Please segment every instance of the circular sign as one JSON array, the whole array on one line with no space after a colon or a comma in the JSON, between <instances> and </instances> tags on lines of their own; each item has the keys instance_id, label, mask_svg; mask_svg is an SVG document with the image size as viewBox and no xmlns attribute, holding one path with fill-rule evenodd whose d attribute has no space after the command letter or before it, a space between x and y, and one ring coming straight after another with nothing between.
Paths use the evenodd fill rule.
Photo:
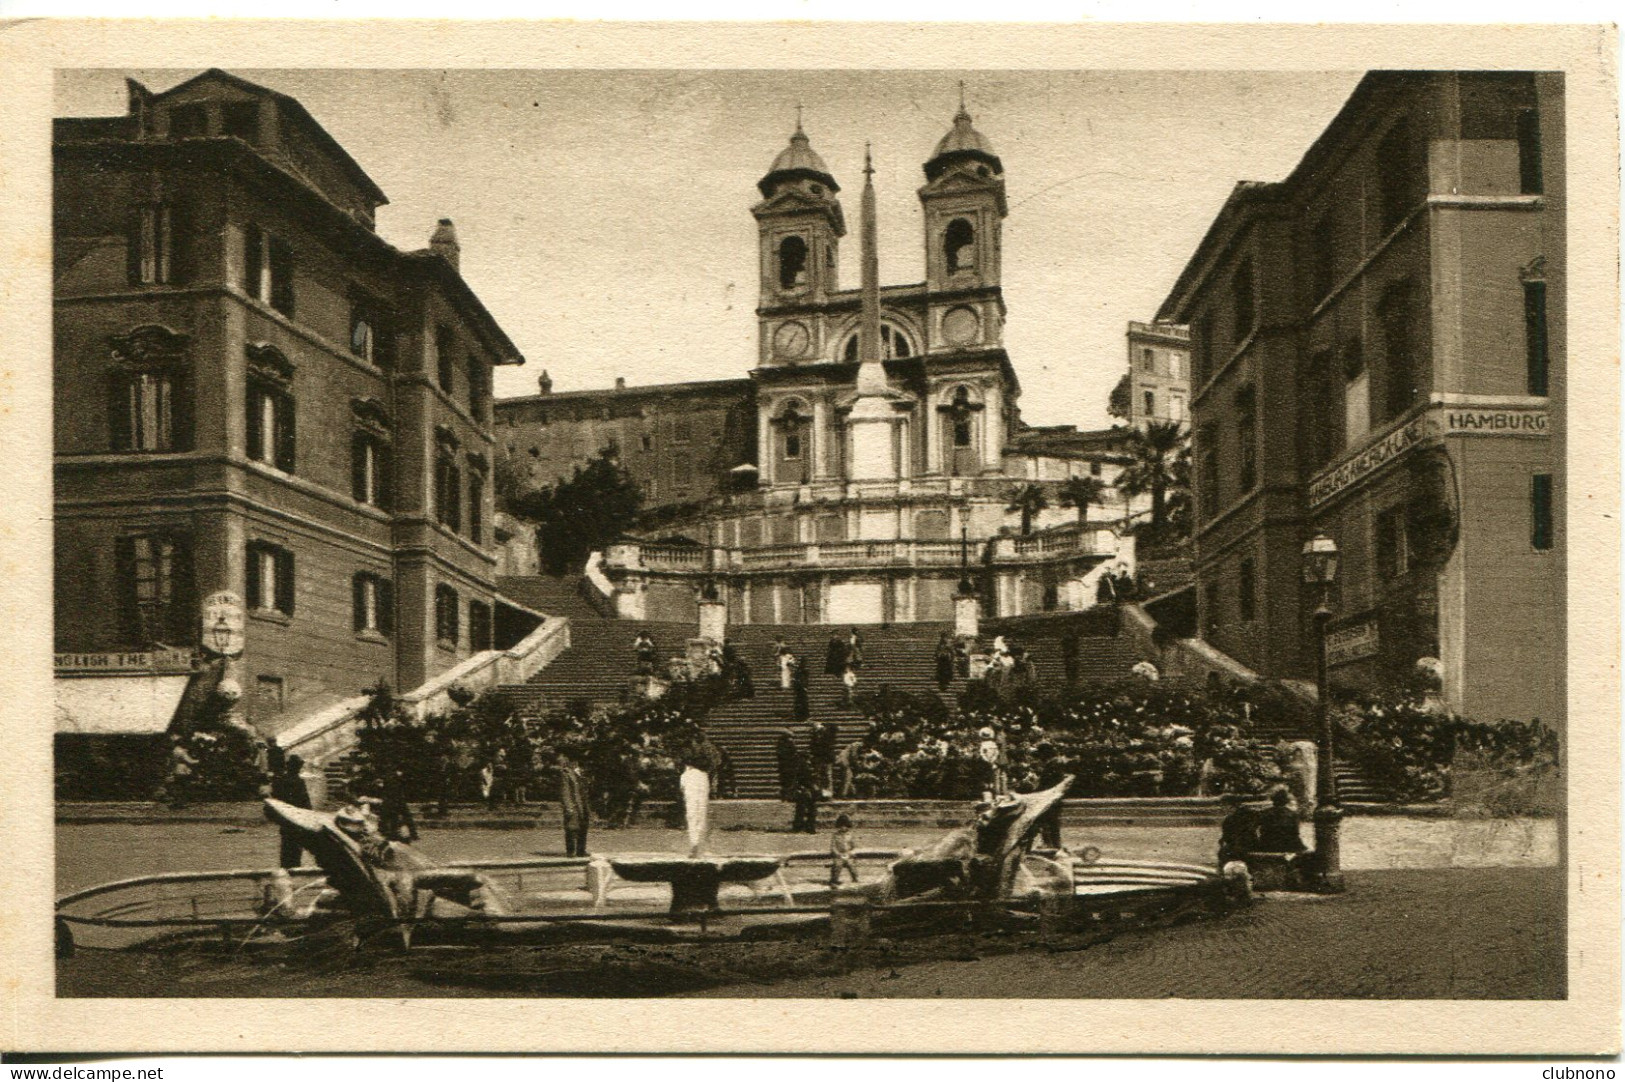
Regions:
<instances>
[{"instance_id":1,"label":"circular sign","mask_svg":"<svg viewBox=\"0 0 1625 1082\"><path fill-rule=\"evenodd\" d=\"M980 319L973 309L966 307L957 307L950 310L944 315L942 323L944 337L951 345L962 346L972 344L978 340L980 328Z\"/></svg>"},{"instance_id":2,"label":"circular sign","mask_svg":"<svg viewBox=\"0 0 1625 1082\"><path fill-rule=\"evenodd\" d=\"M810 343L810 335L808 329L803 323L793 321L780 324L772 338L776 355L788 358L800 358L806 354Z\"/></svg>"}]
</instances>

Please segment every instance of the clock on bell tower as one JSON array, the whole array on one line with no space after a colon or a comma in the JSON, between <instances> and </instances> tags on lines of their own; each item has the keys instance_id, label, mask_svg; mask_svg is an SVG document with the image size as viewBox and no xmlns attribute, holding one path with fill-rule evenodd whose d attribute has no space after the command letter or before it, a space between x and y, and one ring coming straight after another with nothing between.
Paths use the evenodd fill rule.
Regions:
<instances>
[{"instance_id":1,"label":"clock on bell tower","mask_svg":"<svg viewBox=\"0 0 1625 1082\"><path fill-rule=\"evenodd\" d=\"M758 312L759 322L760 364L792 364L818 356L825 346L823 320L811 310L824 304L837 288L838 244L846 229L838 195L839 187L820 156L812 149L798 119L796 131L757 186L764 199L751 209L758 223L760 272Z\"/></svg>"}]
</instances>

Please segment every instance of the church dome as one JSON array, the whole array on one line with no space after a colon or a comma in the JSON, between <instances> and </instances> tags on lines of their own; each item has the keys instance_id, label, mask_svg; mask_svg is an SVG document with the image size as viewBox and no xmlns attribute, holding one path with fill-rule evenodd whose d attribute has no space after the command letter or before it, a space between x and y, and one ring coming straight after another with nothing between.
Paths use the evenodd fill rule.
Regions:
<instances>
[{"instance_id":1,"label":"church dome","mask_svg":"<svg viewBox=\"0 0 1625 1082\"><path fill-rule=\"evenodd\" d=\"M823 184L831 192L839 192L839 187L829 172L827 166L819 154L811 148L810 142L798 123L797 129L791 137L788 146L775 158L769 171L757 184L764 197L770 197L776 185L781 182L803 179Z\"/></svg>"},{"instance_id":2,"label":"church dome","mask_svg":"<svg viewBox=\"0 0 1625 1082\"><path fill-rule=\"evenodd\" d=\"M954 119L952 129L939 141L931 158L924 167L928 179L934 180L954 161L972 161L990 167L993 173L1002 173L1002 164L994 152L990 142L974 128L970 114L962 106Z\"/></svg>"}]
</instances>

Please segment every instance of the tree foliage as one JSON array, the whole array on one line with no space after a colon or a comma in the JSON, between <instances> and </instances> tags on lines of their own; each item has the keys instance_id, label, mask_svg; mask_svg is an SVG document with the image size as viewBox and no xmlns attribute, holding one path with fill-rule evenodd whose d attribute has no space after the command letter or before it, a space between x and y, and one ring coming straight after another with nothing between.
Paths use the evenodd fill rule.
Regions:
<instances>
[{"instance_id":1,"label":"tree foliage","mask_svg":"<svg viewBox=\"0 0 1625 1082\"><path fill-rule=\"evenodd\" d=\"M577 466L572 476L554 485L521 493L510 502L513 514L536 524L542 565L548 573L558 575L579 571L592 551L599 550L633 526L641 505L642 495L631 475L621 466L615 447L607 446L585 466Z\"/></svg>"},{"instance_id":2,"label":"tree foliage","mask_svg":"<svg viewBox=\"0 0 1625 1082\"><path fill-rule=\"evenodd\" d=\"M1131 435L1129 446L1134 459L1117 478L1117 487L1131 496L1149 493L1152 502L1150 532L1160 538L1168 531L1170 493L1178 490L1184 493L1183 499L1188 501L1189 481L1188 454L1188 434L1181 424L1171 421L1151 421ZM1187 457L1182 470L1179 466L1182 450Z\"/></svg>"},{"instance_id":3,"label":"tree foliage","mask_svg":"<svg viewBox=\"0 0 1625 1082\"><path fill-rule=\"evenodd\" d=\"M1132 412L1132 403L1131 398L1132 390L1130 373L1125 372L1109 394L1107 409L1108 415L1125 421L1130 419Z\"/></svg>"},{"instance_id":4,"label":"tree foliage","mask_svg":"<svg viewBox=\"0 0 1625 1082\"><path fill-rule=\"evenodd\" d=\"M1020 513L1021 519L1021 534L1025 536L1031 533L1032 523L1035 517L1049 506L1047 495L1041 485L1030 482L1010 490L1007 511Z\"/></svg>"},{"instance_id":5,"label":"tree foliage","mask_svg":"<svg viewBox=\"0 0 1625 1082\"><path fill-rule=\"evenodd\" d=\"M1078 523L1082 525L1086 521L1089 507L1095 505L1103 505L1107 487L1101 479L1091 476L1072 477L1062 484L1059 491L1061 506L1076 509Z\"/></svg>"}]
</instances>

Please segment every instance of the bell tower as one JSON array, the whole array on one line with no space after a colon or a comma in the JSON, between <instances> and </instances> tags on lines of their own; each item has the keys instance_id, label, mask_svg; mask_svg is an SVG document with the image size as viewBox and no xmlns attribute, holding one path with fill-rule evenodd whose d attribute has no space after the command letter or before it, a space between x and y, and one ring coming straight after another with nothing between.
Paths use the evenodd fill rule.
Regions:
<instances>
[{"instance_id":1,"label":"bell tower","mask_svg":"<svg viewBox=\"0 0 1625 1082\"><path fill-rule=\"evenodd\" d=\"M927 182L919 191L925 230L927 293L954 295L931 305L931 351L997 346L1002 336L1003 306L1001 292L1001 228L1008 211L1001 162L985 137L975 129L964 102L962 83L960 108L951 127L923 167Z\"/></svg>"},{"instance_id":2,"label":"bell tower","mask_svg":"<svg viewBox=\"0 0 1625 1082\"><path fill-rule=\"evenodd\" d=\"M760 276L759 293L759 363L765 366L811 362L828 351L826 321L812 310L822 307L837 288L838 244L846 229L838 194L840 188L802 130L798 109L797 128L758 186L764 200L751 209L758 223Z\"/></svg>"}]
</instances>

